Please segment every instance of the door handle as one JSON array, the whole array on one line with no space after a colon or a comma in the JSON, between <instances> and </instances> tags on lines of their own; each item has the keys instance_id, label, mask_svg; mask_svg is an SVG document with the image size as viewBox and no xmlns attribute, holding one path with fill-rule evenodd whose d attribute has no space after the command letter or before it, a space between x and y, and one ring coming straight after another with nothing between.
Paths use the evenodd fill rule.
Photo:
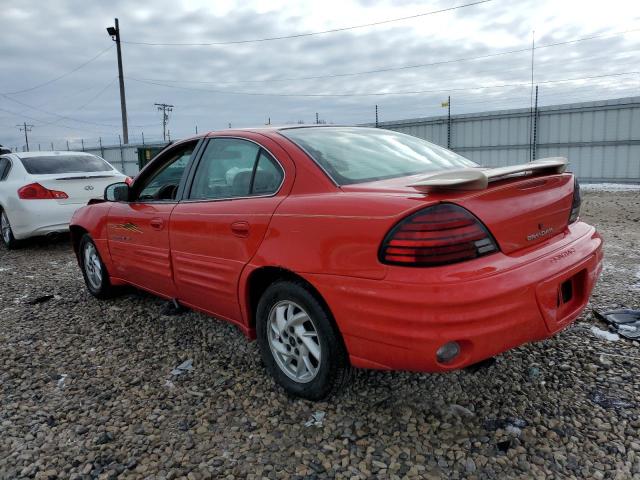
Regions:
<instances>
[{"instance_id":1,"label":"door handle","mask_svg":"<svg viewBox=\"0 0 640 480\"><path fill-rule=\"evenodd\" d=\"M244 221L236 221L231 224L231 230L233 234L239 237L245 238L249 236L250 226L248 222Z\"/></svg>"},{"instance_id":2,"label":"door handle","mask_svg":"<svg viewBox=\"0 0 640 480\"><path fill-rule=\"evenodd\" d=\"M162 229L164 225L164 221L160 218L154 218L150 220L150 224L152 228L156 230L160 230Z\"/></svg>"}]
</instances>

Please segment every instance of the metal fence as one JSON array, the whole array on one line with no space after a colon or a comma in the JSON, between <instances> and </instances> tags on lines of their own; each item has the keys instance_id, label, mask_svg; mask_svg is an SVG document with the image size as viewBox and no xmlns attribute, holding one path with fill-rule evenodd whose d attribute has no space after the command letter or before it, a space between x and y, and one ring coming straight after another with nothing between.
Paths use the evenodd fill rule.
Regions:
<instances>
[{"instance_id":1,"label":"metal fence","mask_svg":"<svg viewBox=\"0 0 640 480\"><path fill-rule=\"evenodd\" d=\"M133 176L137 174L139 170L138 148L162 147L166 144L158 143L151 144L147 143L145 144L130 144L119 146L107 146L92 148L85 148L84 151L100 156L106 160L119 170L126 175Z\"/></svg>"},{"instance_id":2,"label":"metal fence","mask_svg":"<svg viewBox=\"0 0 640 480\"><path fill-rule=\"evenodd\" d=\"M451 149L485 166L502 166L528 162L534 153L535 158L562 156L569 158L570 168L583 182L640 182L640 97L629 97L620 99L539 107L534 122L529 108L456 115L451 116ZM379 126L425 139L447 147L447 116L394 121L380 122Z\"/></svg>"}]
</instances>

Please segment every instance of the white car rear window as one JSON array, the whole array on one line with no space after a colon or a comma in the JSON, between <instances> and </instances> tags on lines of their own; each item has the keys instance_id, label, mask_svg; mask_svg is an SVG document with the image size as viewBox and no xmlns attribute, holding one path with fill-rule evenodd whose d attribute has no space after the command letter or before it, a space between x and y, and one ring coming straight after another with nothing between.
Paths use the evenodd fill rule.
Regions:
<instances>
[{"instance_id":1,"label":"white car rear window","mask_svg":"<svg viewBox=\"0 0 640 480\"><path fill-rule=\"evenodd\" d=\"M34 175L43 174L83 173L86 172L102 172L111 171L114 169L105 161L97 156L86 154L88 155L61 155L39 156L24 158L20 158L27 172Z\"/></svg>"}]
</instances>

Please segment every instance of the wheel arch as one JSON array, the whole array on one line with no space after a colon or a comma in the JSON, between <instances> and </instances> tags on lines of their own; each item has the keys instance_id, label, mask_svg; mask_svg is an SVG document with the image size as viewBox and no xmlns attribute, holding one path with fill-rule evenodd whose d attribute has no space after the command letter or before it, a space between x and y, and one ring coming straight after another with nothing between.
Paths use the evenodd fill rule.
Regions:
<instances>
[{"instance_id":1,"label":"wheel arch","mask_svg":"<svg viewBox=\"0 0 640 480\"><path fill-rule=\"evenodd\" d=\"M327 312L341 339L342 335L333 316L331 309L317 288L302 276L290 270L283 267L269 266L264 266L255 269L249 273L245 285L244 304L248 328L251 338L255 338L256 318L256 312L259 300L267 288L274 283L281 280L286 280L302 284L314 295Z\"/></svg>"},{"instance_id":2,"label":"wheel arch","mask_svg":"<svg viewBox=\"0 0 640 480\"><path fill-rule=\"evenodd\" d=\"M80 241L84 235L90 233L86 229L80 226L76 225L70 225L69 230L70 230L72 246L77 257L80 243Z\"/></svg>"}]
</instances>

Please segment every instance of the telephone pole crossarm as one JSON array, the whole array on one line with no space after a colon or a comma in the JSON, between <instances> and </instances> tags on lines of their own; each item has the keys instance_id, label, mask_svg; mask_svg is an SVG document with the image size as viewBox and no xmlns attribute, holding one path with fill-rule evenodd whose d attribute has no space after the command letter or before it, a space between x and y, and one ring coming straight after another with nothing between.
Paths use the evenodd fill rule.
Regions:
<instances>
[{"instance_id":1,"label":"telephone pole crossarm","mask_svg":"<svg viewBox=\"0 0 640 480\"><path fill-rule=\"evenodd\" d=\"M163 103L154 103L158 110L158 111L162 111L163 138L163 142L167 140L167 125L169 117L169 113L173 110L174 106L169 104Z\"/></svg>"},{"instance_id":2,"label":"telephone pole crossarm","mask_svg":"<svg viewBox=\"0 0 640 480\"><path fill-rule=\"evenodd\" d=\"M35 126L31 124L26 124L26 122L22 123L24 124L19 124L15 126L18 127L20 131L24 131L25 139L26 149L27 153L29 151L29 147L28 134L32 129Z\"/></svg>"}]
</instances>

